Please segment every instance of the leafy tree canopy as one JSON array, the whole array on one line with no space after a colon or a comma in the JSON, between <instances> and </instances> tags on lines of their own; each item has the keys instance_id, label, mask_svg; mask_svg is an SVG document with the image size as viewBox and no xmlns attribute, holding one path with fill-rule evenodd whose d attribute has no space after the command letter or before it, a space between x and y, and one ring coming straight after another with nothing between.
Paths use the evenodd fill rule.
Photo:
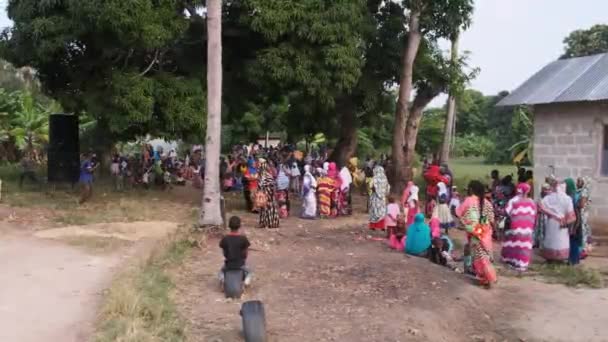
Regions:
<instances>
[{"instance_id":1,"label":"leafy tree canopy","mask_svg":"<svg viewBox=\"0 0 608 342\"><path fill-rule=\"evenodd\" d=\"M608 25L595 25L588 29L583 29L574 31L567 36L564 40L565 48L565 54L560 58L566 58L579 57L602 53L608 52Z\"/></svg>"},{"instance_id":2,"label":"leafy tree canopy","mask_svg":"<svg viewBox=\"0 0 608 342\"><path fill-rule=\"evenodd\" d=\"M201 141L204 119L205 25L204 18L196 10L197 1L181 0L92 0L88 1L32 0L14 0L9 2L8 13L14 24L2 37L2 55L18 65L28 65L35 68L45 90L60 101L67 110L78 113L84 111L96 119L100 127L117 139L128 139L144 134ZM276 122L267 118L269 112L282 112L279 122L291 122L288 118L296 117L314 123L322 122L314 119L330 110L336 96L346 93L357 83L361 73L362 59L361 30L365 12L366 1L326 1L318 0L288 1L266 0L241 0L224 2L224 75L226 123L234 128L244 119L252 124L248 130L233 129L233 139L247 139L275 126ZM304 129L321 128L316 127L287 127L300 135ZM289 111L285 113L286 100Z\"/></svg>"}]
</instances>

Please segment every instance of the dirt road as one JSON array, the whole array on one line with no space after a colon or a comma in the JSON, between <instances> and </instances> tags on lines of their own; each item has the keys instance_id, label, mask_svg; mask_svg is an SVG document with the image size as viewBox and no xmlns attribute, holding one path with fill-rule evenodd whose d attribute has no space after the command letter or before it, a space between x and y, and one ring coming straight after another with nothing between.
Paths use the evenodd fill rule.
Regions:
<instances>
[{"instance_id":1,"label":"dirt road","mask_svg":"<svg viewBox=\"0 0 608 342\"><path fill-rule=\"evenodd\" d=\"M24 234L11 234L0 239L0 282L2 289L0 293L0 341L38 342L47 341L84 342L91 332L101 293L110 280L113 268L119 263L120 257L110 255L98 256L91 255L73 247L57 242L35 238Z\"/></svg>"},{"instance_id":2,"label":"dirt road","mask_svg":"<svg viewBox=\"0 0 608 342\"><path fill-rule=\"evenodd\" d=\"M126 260L145 249L146 241L155 241L177 229L178 223L159 221L145 222L125 222L93 224L84 226L74 226L34 231L0 222L0 287L0 341L31 342L59 341L64 342L79 342L88 341L93 331L93 326L103 292L108 287L113 276ZM99 246L112 248L108 251L100 251ZM109 240L113 241L107 246Z\"/></svg>"},{"instance_id":3,"label":"dirt road","mask_svg":"<svg viewBox=\"0 0 608 342\"><path fill-rule=\"evenodd\" d=\"M250 253L250 262L256 274L254 284L244 299L260 299L266 304L269 333L272 341L478 341L608 341L608 313L605 309L608 290L573 290L560 285L550 285L529 280L502 277L498 286L489 291L472 285L466 277L430 263L426 260L391 251L380 242L368 239L363 215L354 218L329 221L303 221L291 218L281 223L281 232L250 229L246 232L257 250ZM226 301L217 286L216 274L223 260L216 239L210 239L207 246L191 256L188 262L175 272L178 289L176 298L184 317L190 320L190 337L197 342L242 340L240 333L239 301ZM256 218L247 214L244 218L246 226L253 227Z\"/></svg>"}]
</instances>

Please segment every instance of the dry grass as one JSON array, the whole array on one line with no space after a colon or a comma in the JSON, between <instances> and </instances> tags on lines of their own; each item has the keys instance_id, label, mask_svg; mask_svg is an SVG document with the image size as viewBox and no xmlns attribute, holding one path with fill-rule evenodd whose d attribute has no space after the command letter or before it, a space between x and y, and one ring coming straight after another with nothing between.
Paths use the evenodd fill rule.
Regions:
<instances>
[{"instance_id":1,"label":"dry grass","mask_svg":"<svg viewBox=\"0 0 608 342\"><path fill-rule=\"evenodd\" d=\"M192 238L181 232L156 247L145 262L130 269L120 275L114 282L108 292L103 305L95 341L100 342L124 342L185 341L185 324L178 314L174 303L171 298L171 292L174 286L173 282L167 272L167 268L181 262L193 245Z\"/></svg>"}]
</instances>

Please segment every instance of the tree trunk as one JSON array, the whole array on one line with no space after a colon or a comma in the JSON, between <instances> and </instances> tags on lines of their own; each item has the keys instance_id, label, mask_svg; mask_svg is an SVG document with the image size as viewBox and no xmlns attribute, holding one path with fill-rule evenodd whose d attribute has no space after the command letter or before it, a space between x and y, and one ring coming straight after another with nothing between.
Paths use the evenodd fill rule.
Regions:
<instances>
[{"instance_id":1,"label":"tree trunk","mask_svg":"<svg viewBox=\"0 0 608 342\"><path fill-rule=\"evenodd\" d=\"M208 57L207 70L207 126L205 150L205 174L201 213L198 225L205 226L220 226L223 222L220 203L221 198L220 185L219 162L221 143L221 115L222 93L222 53L221 30L221 20L222 0L207 0L207 27L208 31L207 50Z\"/></svg>"},{"instance_id":2,"label":"tree trunk","mask_svg":"<svg viewBox=\"0 0 608 342\"><path fill-rule=\"evenodd\" d=\"M407 37L407 42L402 57L402 70L400 76L400 86L394 124L392 151L392 170L389 170L392 181L391 188L394 193L401 193L408 179L406 173L408 165L406 158L406 123L408 119L409 107L409 103L413 88L413 69L415 60L421 41L420 22L420 11L417 10L410 13L409 26L409 31Z\"/></svg>"},{"instance_id":3,"label":"tree trunk","mask_svg":"<svg viewBox=\"0 0 608 342\"><path fill-rule=\"evenodd\" d=\"M405 179L413 179L413 165L418 132L424 109L440 92L436 90L419 90L410 110L406 125L404 150L405 154L404 158L405 166L404 171Z\"/></svg>"},{"instance_id":4,"label":"tree trunk","mask_svg":"<svg viewBox=\"0 0 608 342\"><path fill-rule=\"evenodd\" d=\"M356 106L350 97L345 97L338 100L336 104L336 110L339 114L339 124L340 126L339 139L329 159L341 166L345 166L347 163L349 158L355 155L358 139L357 132L358 122L357 124Z\"/></svg>"},{"instance_id":5,"label":"tree trunk","mask_svg":"<svg viewBox=\"0 0 608 342\"><path fill-rule=\"evenodd\" d=\"M456 101L455 94L452 90L450 92L447 104L447 114L444 129L444 134L442 146L441 151L440 161L443 163L447 163L449 160L451 149L452 144L455 120L456 112ZM452 67L455 67L458 61L458 52L459 34L455 33L451 40L451 61Z\"/></svg>"}]
</instances>

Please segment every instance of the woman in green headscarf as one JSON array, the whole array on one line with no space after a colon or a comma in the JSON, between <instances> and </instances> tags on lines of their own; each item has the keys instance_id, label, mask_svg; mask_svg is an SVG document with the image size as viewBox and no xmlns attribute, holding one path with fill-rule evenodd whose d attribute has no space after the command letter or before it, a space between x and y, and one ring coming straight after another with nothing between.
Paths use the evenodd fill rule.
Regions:
<instances>
[{"instance_id":1,"label":"woman in green headscarf","mask_svg":"<svg viewBox=\"0 0 608 342\"><path fill-rule=\"evenodd\" d=\"M566 193L572 200L573 206L576 216L576 221L568 226L569 230L570 242L569 256L568 260L570 265L576 265L580 263L580 259L582 248L582 233L581 218L579 205L579 195L577 192L576 185L575 181L571 178L567 178L564 182L566 186Z\"/></svg>"},{"instance_id":2,"label":"woman in green headscarf","mask_svg":"<svg viewBox=\"0 0 608 342\"><path fill-rule=\"evenodd\" d=\"M564 182L566 185L566 194L572 198L574 201L576 194L576 184L573 178L567 178Z\"/></svg>"},{"instance_id":3,"label":"woman in green headscarf","mask_svg":"<svg viewBox=\"0 0 608 342\"><path fill-rule=\"evenodd\" d=\"M590 253L591 249L592 236L591 231L591 227L588 220L590 203L591 183L591 177L582 177L577 180L578 205L577 206L580 210L580 220L582 235L581 248L582 246L581 257L583 259Z\"/></svg>"}]
</instances>

